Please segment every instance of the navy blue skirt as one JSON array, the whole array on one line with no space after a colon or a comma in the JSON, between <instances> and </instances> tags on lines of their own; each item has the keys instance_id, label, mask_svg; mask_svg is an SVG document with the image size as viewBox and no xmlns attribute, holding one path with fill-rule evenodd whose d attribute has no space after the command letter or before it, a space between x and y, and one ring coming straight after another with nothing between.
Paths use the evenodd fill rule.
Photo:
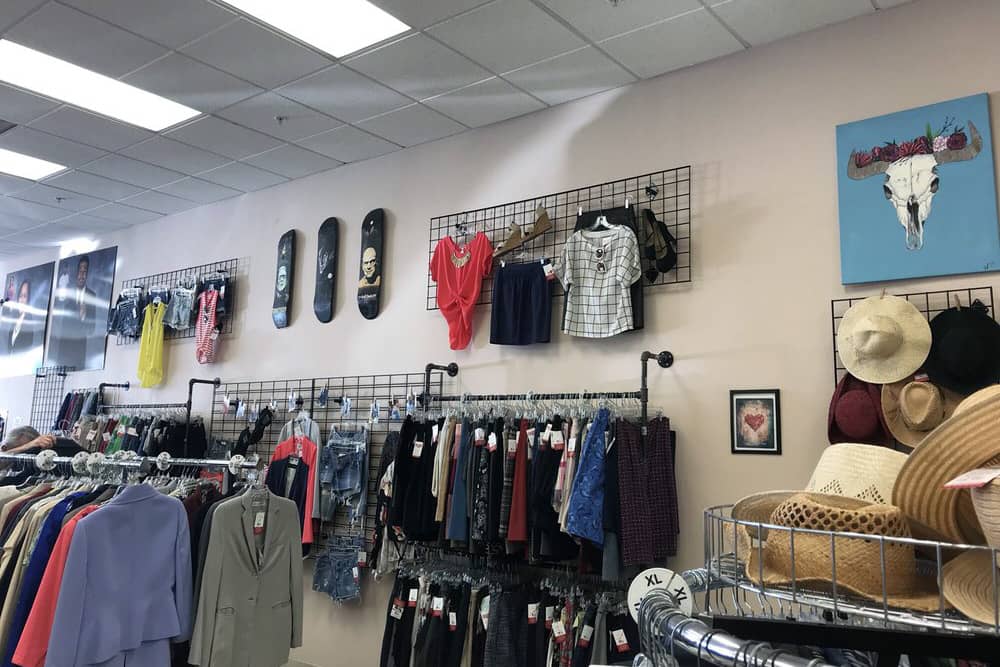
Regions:
<instances>
[{"instance_id":1,"label":"navy blue skirt","mask_svg":"<svg viewBox=\"0 0 1000 667\"><path fill-rule=\"evenodd\" d=\"M552 298L550 281L546 279L541 263L536 261L522 264L511 264L496 267L493 284L490 343L500 345L528 345L538 343L548 343L550 339Z\"/></svg>"}]
</instances>

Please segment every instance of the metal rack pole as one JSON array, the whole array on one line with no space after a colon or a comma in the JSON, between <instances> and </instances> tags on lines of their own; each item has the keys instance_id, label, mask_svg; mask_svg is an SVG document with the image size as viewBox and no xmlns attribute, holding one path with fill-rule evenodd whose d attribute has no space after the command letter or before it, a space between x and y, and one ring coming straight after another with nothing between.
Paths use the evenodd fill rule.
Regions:
<instances>
[{"instance_id":1,"label":"metal rack pole","mask_svg":"<svg viewBox=\"0 0 1000 667\"><path fill-rule=\"evenodd\" d=\"M258 468L258 461L250 459L240 463L234 463L229 459L203 459L173 458L169 460L170 466L196 466L200 468L228 468L234 464L241 469L252 470ZM141 468L144 464L148 463L155 467L157 462L157 457L139 457L127 459L116 459L108 457L102 460L100 465L106 465L122 467ZM37 454L13 454L0 452L0 460L22 461L36 465ZM52 465L63 464L72 464L74 457L64 457L56 456L51 459Z\"/></svg>"},{"instance_id":2,"label":"metal rack pole","mask_svg":"<svg viewBox=\"0 0 1000 667\"><path fill-rule=\"evenodd\" d=\"M430 404L431 398L430 388L432 372L436 370L441 371L445 371L449 377L456 377L459 371L459 366L454 362L447 364L441 364L429 363L425 366L423 394L419 399L421 406L426 409Z\"/></svg>"},{"instance_id":3,"label":"metal rack pole","mask_svg":"<svg viewBox=\"0 0 1000 667\"><path fill-rule=\"evenodd\" d=\"M648 363L650 359L655 359L660 367L664 368L668 368L672 366L674 362L674 357L672 353L668 351L662 351L658 353L643 351L641 354L641 361L642 365L640 390L641 412L641 434L644 445L647 432L648 410Z\"/></svg>"},{"instance_id":4,"label":"metal rack pole","mask_svg":"<svg viewBox=\"0 0 1000 667\"><path fill-rule=\"evenodd\" d=\"M98 410L100 411L104 406L104 390L107 388L120 388L126 391L130 390L130 382L127 381L122 383L100 383L98 386Z\"/></svg>"},{"instance_id":5,"label":"metal rack pole","mask_svg":"<svg viewBox=\"0 0 1000 667\"><path fill-rule=\"evenodd\" d=\"M217 389L221 384L221 379L217 377L212 379L205 379L191 378L188 383L188 391L186 405L186 421L184 443L184 452L185 458L188 454L189 440L191 424L191 415L193 403L193 393L195 384L207 384L213 386L213 403L214 401L214 389Z\"/></svg>"}]
</instances>

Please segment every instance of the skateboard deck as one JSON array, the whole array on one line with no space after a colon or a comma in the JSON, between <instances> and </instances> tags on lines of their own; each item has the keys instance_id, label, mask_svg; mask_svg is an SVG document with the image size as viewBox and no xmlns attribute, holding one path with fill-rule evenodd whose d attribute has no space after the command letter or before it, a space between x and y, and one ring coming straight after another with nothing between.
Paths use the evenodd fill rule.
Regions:
<instances>
[{"instance_id":1,"label":"skateboard deck","mask_svg":"<svg viewBox=\"0 0 1000 667\"><path fill-rule=\"evenodd\" d=\"M276 276L272 309L272 318L275 325L278 329L285 328L289 325L294 281L294 266L296 239L296 230L290 230L280 237L278 244Z\"/></svg>"},{"instance_id":2,"label":"skateboard deck","mask_svg":"<svg viewBox=\"0 0 1000 667\"><path fill-rule=\"evenodd\" d=\"M361 314L367 319L374 319L378 316L380 308L380 299L383 277L383 244L385 232L385 215L383 209L375 209L367 214L362 225L361 240L361 265L359 273L359 277L357 301Z\"/></svg>"},{"instance_id":3,"label":"skateboard deck","mask_svg":"<svg viewBox=\"0 0 1000 667\"><path fill-rule=\"evenodd\" d=\"M318 320L323 323L328 323L333 319L335 300L335 284L338 252L339 228L339 220L335 217L330 217L321 224L318 234L318 245L316 271L316 281L314 299L314 311Z\"/></svg>"}]
</instances>

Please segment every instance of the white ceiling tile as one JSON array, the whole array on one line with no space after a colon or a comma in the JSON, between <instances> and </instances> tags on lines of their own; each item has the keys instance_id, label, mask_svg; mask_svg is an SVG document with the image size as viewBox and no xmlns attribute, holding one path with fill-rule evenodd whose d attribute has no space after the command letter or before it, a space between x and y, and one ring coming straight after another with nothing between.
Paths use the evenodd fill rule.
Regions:
<instances>
[{"instance_id":1,"label":"white ceiling tile","mask_svg":"<svg viewBox=\"0 0 1000 667\"><path fill-rule=\"evenodd\" d=\"M77 170L72 170L46 180L45 184L54 186L78 193L92 196L106 200L113 201L139 193L143 189L136 186Z\"/></svg>"},{"instance_id":2,"label":"white ceiling tile","mask_svg":"<svg viewBox=\"0 0 1000 667\"><path fill-rule=\"evenodd\" d=\"M107 201L44 184L38 184L31 188L16 194L15 198L47 205L62 209L69 212L82 212L106 203Z\"/></svg>"},{"instance_id":3,"label":"white ceiling tile","mask_svg":"<svg viewBox=\"0 0 1000 667\"><path fill-rule=\"evenodd\" d=\"M502 79L494 78L442 96L427 100L425 104L470 127L479 127L528 113L543 108L544 104L521 91Z\"/></svg>"},{"instance_id":4,"label":"white ceiling tile","mask_svg":"<svg viewBox=\"0 0 1000 667\"><path fill-rule=\"evenodd\" d=\"M6 174L0 173L0 195L10 194L29 189L35 185L34 181Z\"/></svg>"},{"instance_id":5,"label":"white ceiling tile","mask_svg":"<svg viewBox=\"0 0 1000 667\"><path fill-rule=\"evenodd\" d=\"M297 142L301 145L345 163L367 159L392 152L399 149L397 145L362 131L352 126L344 126Z\"/></svg>"},{"instance_id":6,"label":"white ceiling tile","mask_svg":"<svg viewBox=\"0 0 1000 667\"><path fill-rule=\"evenodd\" d=\"M359 127L402 146L411 146L431 141L463 131L465 127L433 110L419 104L413 105L360 123Z\"/></svg>"},{"instance_id":7,"label":"white ceiling tile","mask_svg":"<svg viewBox=\"0 0 1000 667\"><path fill-rule=\"evenodd\" d=\"M52 224L57 225L65 229L69 232L71 238L81 236L97 235L122 229L130 225L125 223L98 218L87 214L76 214Z\"/></svg>"},{"instance_id":8,"label":"white ceiling tile","mask_svg":"<svg viewBox=\"0 0 1000 667\"><path fill-rule=\"evenodd\" d=\"M204 173L199 177L215 183L247 192L258 190L287 181L285 177L245 164L237 162L233 162L225 166Z\"/></svg>"},{"instance_id":9,"label":"white ceiling tile","mask_svg":"<svg viewBox=\"0 0 1000 667\"><path fill-rule=\"evenodd\" d=\"M200 0L63 0L65 3L169 47L176 48L222 26L235 18L234 14L211 2Z\"/></svg>"},{"instance_id":10,"label":"white ceiling tile","mask_svg":"<svg viewBox=\"0 0 1000 667\"><path fill-rule=\"evenodd\" d=\"M0 83L0 119L19 124L25 124L55 109L60 105L56 102Z\"/></svg>"},{"instance_id":11,"label":"white ceiling tile","mask_svg":"<svg viewBox=\"0 0 1000 667\"><path fill-rule=\"evenodd\" d=\"M0 147L67 166L71 167L80 165L105 155L104 151L23 126L14 128L0 136Z\"/></svg>"},{"instance_id":12,"label":"white ceiling tile","mask_svg":"<svg viewBox=\"0 0 1000 667\"><path fill-rule=\"evenodd\" d=\"M282 142L274 138L252 130L241 127L216 117L207 116L167 133L170 138L232 158L238 159L280 146Z\"/></svg>"},{"instance_id":13,"label":"white ceiling tile","mask_svg":"<svg viewBox=\"0 0 1000 667\"><path fill-rule=\"evenodd\" d=\"M170 194L202 204L207 204L241 195L241 191L232 189L195 178L187 178L161 187L156 190Z\"/></svg>"},{"instance_id":14,"label":"white ceiling tile","mask_svg":"<svg viewBox=\"0 0 1000 667\"><path fill-rule=\"evenodd\" d=\"M174 140L159 136L123 150L121 154L149 163L187 174L193 174L220 166L229 162L229 159Z\"/></svg>"},{"instance_id":15,"label":"white ceiling tile","mask_svg":"<svg viewBox=\"0 0 1000 667\"><path fill-rule=\"evenodd\" d=\"M162 217L161 214L154 212L118 203L110 203L90 211L89 210L88 215L130 225L148 222Z\"/></svg>"},{"instance_id":16,"label":"white ceiling tile","mask_svg":"<svg viewBox=\"0 0 1000 667\"><path fill-rule=\"evenodd\" d=\"M254 24L244 19L240 19L180 49L187 55L266 88L274 88L333 64L331 60L267 29Z\"/></svg>"},{"instance_id":17,"label":"white ceiling tile","mask_svg":"<svg viewBox=\"0 0 1000 667\"><path fill-rule=\"evenodd\" d=\"M0 5L0 34L9 27L46 2L46 0L5 0Z\"/></svg>"},{"instance_id":18,"label":"white ceiling tile","mask_svg":"<svg viewBox=\"0 0 1000 667\"><path fill-rule=\"evenodd\" d=\"M336 66L312 75L278 90L281 95L285 96L344 121L352 122L390 111L407 105L412 102L403 96L342 66Z\"/></svg>"},{"instance_id":19,"label":"white ceiling tile","mask_svg":"<svg viewBox=\"0 0 1000 667\"><path fill-rule=\"evenodd\" d=\"M5 198L0 197L0 235L5 235L46 224L37 220L3 212L2 208L2 204Z\"/></svg>"},{"instance_id":20,"label":"white ceiling tile","mask_svg":"<svg viewBox=\"0 0 1000 667\"><path fill-rule=\"evenodd\" d=\"M481 5L490 0L371 0L376 5L413 28L421 29L465 11Z\"/></svg>"},{"instance_id":21,"label":"white ceiling tile","mask_svg":"<svg viewBox=\"0 0 1000 667\"><path fill-rule=\"evenodd\" d=\"M122 123L68 106L63 107L32 122L31 127L62 137L110 151L116 151L142 140L153 136L153 133L138 127Z\"/></svg>"},{"instance_id":22,"label":"white ceiling tile","mask_svg":"<svg viewBox=\"0 0 1000 667\"><path fill-rule=\"evenodd\" d=\"M869 0L841 0L832 3L825 0L729 0L713 4L712 9L728 26L754 47L786 37L876 11Z\"/></svg>"},{"instance_id":23,"label":"white ceiling tile","mask_svg":"<svg viewBox=\"0 0 1000 667\"><path fill-rule=\"evenodd\" d=\"M744 46L705 10L699 10L602 42L601 46L611 55L641 77L648 78L742 50Z\"/></svg>"},{"instance_id":24,"label":"white ceiling tile","mask_svg":"<svg viewBox=\"0 0 1000 667\"><path fill-rule=\"evenodd\" d=\"M12 242L31 248L53 247L70 238L70 232L54 223L46 223L5 237L5 242Z\"/></svg>"},{"instance_id":25,"label":"white ceiling tile","mask_svg":"<svg viewBox=\"0 0 1000 667\"><path fill-rule=\"evenodd\" d=\"M586 48L506 74L505 78L521 88L541 99L548 104L555 105L633 82L636 78L592 46Z\"/></svg>"},{"instance_id":26,"label":"white ceiling tile","mask_svg":"<svg viewBox=\"0 0 1000 667\"><path fill-rule=\"evenodd\" d=\"M257 167L291 178L299 178L311 174L331 169L340 166L340 162L293 145L286 145L243 160Z\"/></svg>"},{"instance_id":27,"label":"white ceiling tile","mask_svg":"<svg viewBox=\"0 0 1000 667\"><path fill-rule=\"evenodd\" d=\"M0 213L43 222L47 222L66 217L70 214L68 211L51 206L12 198L8 196L0 197Z\"/></svg>"},{"instance_id":28,"label":"white ceiling tile","mask_svg":"<svg viewBox=\"0 0 1000 667\"><path fill-rule=\"evenodd\" d=\"M111 77L117 78L162 56L167 52L165 48L67 6L50 2L8 32L6 38L23 45Z\"/></svg>"},{"instance_id":29,"label":"white ceiling tile","mask_svg":"<svg viewBox=\"0 0 1000 667\"><path fill-rule=\"evenodd\" d=\"M528 0L497 0L497 1L433 27L429 32L462 53L497 73L502 73L584 46L583 40Z\"/></svg>"},{"instance_id":30,"label":"white ceiling tile","mask_svg":"<svg viewBox=\"0 0 1000 667\"><path fill-rule=\"evenodd\" d=\"M131 74L123 79L127 83L158 94L206 113L220 109L262 92L258 87L178 53L173 53Z\"/></svg>"},{"instance_id":31,"label":"white ceiling tile","mask_svg":"<svg viewBox=\"0 0 1000 667\"><path fill-rule=\"evenodd\" d=\"M913 0L874 0L876 5L881 9L886 9L908 3Z\"/></svg>"},{"instance_id":32,"label":"white ceiling tile","mask_svg":"<svg viewBox=\"0 0 1000 667\"><path fill-rule=\"evenodd\" d=\"M416 34L364 54L347 62L348 66L394 89L419 100L448 92L490 77L490 73L451 49L422 34Z\"/></svg>"},{"instance_id":33,"label":"white ceiling tile","mask_svg":"<svg viewBox=\"0 0 1000 667\"><path fill-rule=\"evenodd\" d=\"M197 206L197 204L188 200L183 199L159 192L150 190L125 200L121 203L166 215L188 210Z\"/></svg>"},{"instance_id":34,"label":"white ceiling tile","mask_svg":"<svg viewBox=\"0 0 1000 667\"><path fill-rule=\"evenodd\" d=\"M703 7L698 0L628 0L617 5L603 0L539 0L589 38L597 41L676 16Z\"/></svg>"},{"instance_id":35,"label":"white ceiling tile","mask_svg":"<svg viewBox=\"0 0 1000 667\"><path fill-rule=\"evenodd\" d=\"M119 155L110 155L85 166L83 170L108 178L147 188L153 188L183 178L183 174Z\"/></svg>"},{"instance_id":36,"label":"white ceiling tile","mask_svg":"<svg viewBox=\"0 0 1000 667\"><path fill-rule=\"evenodd\" d=\"M344 123L274 93L268 92L241 102L216 114L236 123L288 141L292 141L338 127ZM279 124L278 118L282 119Z\"/></svg>"}]
</instances>

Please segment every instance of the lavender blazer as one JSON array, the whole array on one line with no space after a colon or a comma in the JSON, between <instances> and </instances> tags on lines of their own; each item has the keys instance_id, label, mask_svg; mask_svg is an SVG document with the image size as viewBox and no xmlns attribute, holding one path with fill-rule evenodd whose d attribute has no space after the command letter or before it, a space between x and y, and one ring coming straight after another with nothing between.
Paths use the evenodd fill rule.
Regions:
<instances>
[{"instance_id":1,"label":"lavender blazer","mask_svg":"<svg viewBox=\"0 0 1000 667\"><path fill-rule=\"evenodd\" d=\"M144 666L169 654L169 639L184 640L190 636L192 624L192 575L188 521L182 503L144 484L126 488L103 508L79 521L73 535L61 584L46 660L46 667L79 667L90 665L125 663Z\"/></svg>"}]
</instances>

